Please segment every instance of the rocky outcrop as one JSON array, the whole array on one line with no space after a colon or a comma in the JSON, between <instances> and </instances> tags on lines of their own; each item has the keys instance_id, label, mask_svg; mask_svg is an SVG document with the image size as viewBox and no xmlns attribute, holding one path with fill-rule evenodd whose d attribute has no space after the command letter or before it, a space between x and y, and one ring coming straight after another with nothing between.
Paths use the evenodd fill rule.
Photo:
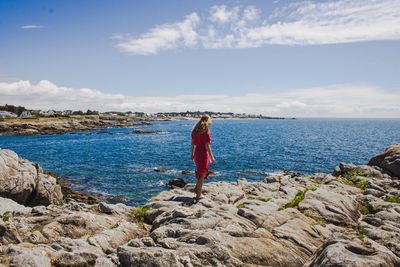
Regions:
<instances>
[{"instance_id":1,"label":"rocky outcrop","mask_svg":"<svg viewBox=\"0 0 400 267\"><path fill-rule=\"evenodd\" d=\"M70 202L61 206L51 205L46 207L42 206L31 208L25 208L14 202L13 207L19 206L17 210L1 210L0 231L0 258L3 264L9 264L13 266L94 266L117 266L118 260L116 253L117 248L127 243L131 240L146 235L148 231L148 226L138 223L132 212L132 208L124 205L112 205L106 213L100 204L91 205L75 202Z\"/></svg>"},{"instance_id":2,"label":"rocky outcrop","mask_svg":"<svg viewBox=\"0 0 400 267\"><path fill-rule=\"evenodd\" d=\"M181 188L185 187L187 183L184 179L180 178L172 178L174 179L170 179L167 184L170 188L174 188L177 187Z\"/></svg>"},{"instance_id":3,"label":"rocky outcrop","mask_svg":"<svg viewBox=\"0 0 400 267\"><path fill-rule=\"evenodd\" d=\"M369 163L367 164L373 166L377 166L379 167L386 173L393 176L400 177L400 144L394 144L396 145L392 145L379 154L370 159Z\"/></svg>"},{"instance_id":4,"label":"rocky outcrop","mask_svg":"<svg viewBox=\"0 0 400 267\"><path fill-rule=\"evenodd\" d=\"M145 121L141 121L123 118L103 117L98 118L61 118L60 119L54 118L20 120L16 120L0 122L0 135L28 135L51 134L58 134L91 130L100 129L99 133L110 134L110 132L103 130L110 127L115 128L138 126L148 125L149 123Z\"/></svg>"},{"instance_id":5,"label":"rocky outcrop","mask_svg":"<svg viewBox=\"0 0 400 267\"><path fill-rule=\"evenodd\" d=\"M0 149L0 196L3 197L12 199L21 204L29 206L57 204L63 204L63 197L60 185L58 185L55 178L47 174L44 174L42 169L39 166L19 157L16 153L10 150Z\"/></svg>"},{"instance_id":6,"label":"rocky outcrop","mask_svg":"<svg viewBox=\"0 0 400 267\"><path fill-rule=\"evenodd\" d=\"M332 174L317 174L309 176L287 172L267 177L264 181L252 182L241 179L236 182L210 182L203 187L204 198L194 202L194 184L188 184L182 188L165 191L154 197L143 207L131 207L121 204L114 205L106 203L88 204L72 201L67 204L31 207L25 207L9 199L0 199L0 258L2 263L19 266L215 266L400 266L400 180L376 166L340 164Z\"/></svg>"}]
</instances>

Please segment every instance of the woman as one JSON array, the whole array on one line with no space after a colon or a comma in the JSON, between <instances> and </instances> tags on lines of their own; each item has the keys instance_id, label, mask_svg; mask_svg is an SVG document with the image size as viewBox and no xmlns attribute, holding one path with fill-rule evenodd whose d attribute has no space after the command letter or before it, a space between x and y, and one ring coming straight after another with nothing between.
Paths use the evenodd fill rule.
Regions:
<instances>
[{"instance_id":1,"label":"woman","mask_svg":"<svg viewBox=\"0 0 400 267\"><path fill-rule=\"evenodd\" d=\"M201 194L203 182L205 178L208 178L209 173L208 163L210 162L213 164L215 161L210 145L211 140L211 136L209 126L211 123L211 118L207 115L203 115L199 121L194 127L192 131L191 154L191 159L195 161L196 167L196 178L197 180L195 189L196 193L196 198L197 202L201 197Z\"/></svg>"}]
</instances>

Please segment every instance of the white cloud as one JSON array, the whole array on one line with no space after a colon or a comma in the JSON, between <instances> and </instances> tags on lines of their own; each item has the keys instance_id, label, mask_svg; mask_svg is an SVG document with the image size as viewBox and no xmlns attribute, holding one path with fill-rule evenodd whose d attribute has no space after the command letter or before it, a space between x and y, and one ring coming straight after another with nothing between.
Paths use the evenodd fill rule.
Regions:
<instances>
[{"instance_id":1,"label":"white cloud","mask_svg":"<svg viewBox=\"0 0 400 267\"><path fill-rule=\"evenodd\" d=\"M155 54L162 50L191 47L197 46L211 49L220 48L245 48L260 47L268 44L295 45L331 44L378 40L400 40L400 4L398 0L330 0L321 2L309 1L300 1L275 9L265 18L261 18L261 10L253 6L236 6L230 7L223 5L211 7L206 18L201 18L196 12L185 17L183 21L156 26L138 37L128 36L119 38L116 47L125 53L145 55Z\"/></svg>"},{"instance_id":2,"label":"white cloud","mask_svg":"<svg viewBox=\"0 0 400 267\"><path fill-rule=\"evenodd\" d=\"M147 33L143 34L138 38L125 37L121 36L115 37L120 42L116 45L121 51L129 53L144 55L154 54L161 50L187 46L190 47L197 44L198 35L195 29L200 21L200 17L195 13L186 16L184 20L176 23L157 26L151 29Z\"/></svg>"},{"instance_id":3,"label":"white cloud","mask_svg":"<svg viewBox=\"0 0 400 267\"><path fill-rule=\"evenodd\" d=\"M39 25L31 24L29 25L25 25L21 26L21 29L37 29L44 28L44 27L43 25Z\"/></svg>"},{"instance_id":4,"label":"white cloud","mask_svg":"<svg viewBox=\"0 0 400 267\"><path fill-rule=\"evenodd\" d=\"M237 20L239 16L239 13L240 7L237 6L231 9L227 8L224 4L220 6L212 6L209 11L209 18L212 22L225 23Z\"/></svg>"},{"instance_id":5,"label":"white cloud","mask_svg":"<svg viewBox=\"0 0 400 267\"><path fill-rule=\"evenodd\" d=\"M9 104L20 105L36 109L69 109L80 110L93 109L103 111L116 110L125 111L129 110L151 112L169 111L206 110L255 114L292 117L391 117L400 118L400 92L385 90L371 86L351 85L341 85L281 91L258 94L247 94L235 96L227 95L186 95L155 97L132 96L119 94L107 94L95 89L62 87L48 81L44 80L34 84L29 81L7 82L0 83L0 104Z\"/></svg>"}]
</instances>

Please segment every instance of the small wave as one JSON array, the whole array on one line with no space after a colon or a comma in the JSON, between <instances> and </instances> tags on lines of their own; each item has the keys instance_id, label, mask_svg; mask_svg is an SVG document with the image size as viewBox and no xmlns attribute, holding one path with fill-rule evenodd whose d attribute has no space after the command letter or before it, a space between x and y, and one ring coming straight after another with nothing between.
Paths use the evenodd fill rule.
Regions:
<instances>
[{"instance_id":1,"label":"small wave","mask_svg":"<svg viewBox=\"0 0 400 267\"><path fill-rule=\"evenodd\" d=\"M266 172L266 176L274 176L283 174L285 172L282 170L276 170L278 171Z\"/></svg>"}]
</instances>

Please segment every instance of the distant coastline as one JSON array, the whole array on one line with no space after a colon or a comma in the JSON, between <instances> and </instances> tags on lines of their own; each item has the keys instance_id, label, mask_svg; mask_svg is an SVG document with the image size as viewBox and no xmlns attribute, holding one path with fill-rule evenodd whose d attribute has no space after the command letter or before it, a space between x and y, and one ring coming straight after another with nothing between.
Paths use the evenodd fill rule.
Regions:
<instances>
[{"instance_id":1,"label":"distant coastline","mask_svg":"<svg viewBox=\"0 0 400 267\"><path fill-rule=\"evenodd\" d=\"M27 109L21 106L5 105L0 107L0 136L28 135L57 134L109 128L117 128L150 125L152 121L189 120L196 120L203 114L208 114L214 119L220 120L233 119L270 119L281 120L289 118L249 114L242 113L202 111L170 112L148 113L127 111L129 112L121 112L111 111L101 113L97 111L87 110L86 112L80 111L65 110L61 111L51 110L39 110Z\"/></svg>"}]
</instances>

